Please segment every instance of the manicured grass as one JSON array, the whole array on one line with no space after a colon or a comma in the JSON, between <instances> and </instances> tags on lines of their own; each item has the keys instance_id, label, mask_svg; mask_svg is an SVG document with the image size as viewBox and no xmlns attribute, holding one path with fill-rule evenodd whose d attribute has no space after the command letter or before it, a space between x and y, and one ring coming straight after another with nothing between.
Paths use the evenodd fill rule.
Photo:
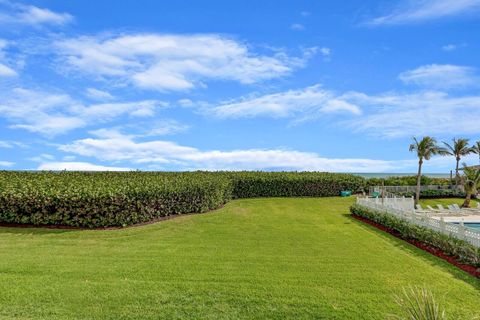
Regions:
<instances>
[{"instance_id":1,"label":"manicured grass","mask_svg":"<svg viewBox=\"0 0 480 320\"><path fill-rule=\"evenodd\" d=\"M439 199L422 199L420 200L420 204L425 207L427 205L429 205L435 208L437 204L440 204L446 208L448 205L455 204L462 205L464 201L464 199L460 198L441 198ZM472 198L470 206L472 207L476 207L477 205L477 200Z\"/></svg>"},{"instance_id":2,"label":"manicured grass","mask_svg":"<svg viewBox=\"0 0 480 320\"><path fill-rule=\"evenodd\" d=\"M119 230L97 231L64 231L60 230L0 228L0 319L11 319L248 319L320 318L328 319L385 319L386 315L399 311L392 297L408 285L428 286L446 308L450 319L470 319L479 313L480 281L444 262L402 241L351 218L347 212L354 198L278 198L274 199L252 199L232 201L221 210L201 215L186 216L150 225Z\"/></svg>"}]
</instances>

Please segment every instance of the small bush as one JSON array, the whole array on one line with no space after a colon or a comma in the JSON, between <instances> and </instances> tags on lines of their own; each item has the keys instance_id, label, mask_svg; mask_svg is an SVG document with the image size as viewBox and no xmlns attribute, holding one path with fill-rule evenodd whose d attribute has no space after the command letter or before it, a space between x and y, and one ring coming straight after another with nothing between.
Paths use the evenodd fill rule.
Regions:
<instances>
[{"instance_id":1,"label":"small bush","mask_svg":"<svg viewBox=\"0 0 480 320\"><path fill-rule=\"evenodd\" d=\"M480 269L480 249L463 240L423 227L411 223L387 213L382 212L366 208L356 204L350 207L350 212L355 215L368 219L400 233L401 237L405 239L411 239L419 241L427 245L441 250L446 254L457 258L464 263Z\"/></svg>"},{"instance_id":2,"label":"small bush","mask_svg":"<svg viewBox=\"0 0 480 320\"><path fill-rule=\"evenodd\" d=\"M447 319L445 312L439 305L431 292L425 288L411 287L411 288L403 290L403 294L395 297L396 302L401 307L403 314L402 316L392 316L391 319L406 320L443 320Z\"/></svg>"}]
</instances>

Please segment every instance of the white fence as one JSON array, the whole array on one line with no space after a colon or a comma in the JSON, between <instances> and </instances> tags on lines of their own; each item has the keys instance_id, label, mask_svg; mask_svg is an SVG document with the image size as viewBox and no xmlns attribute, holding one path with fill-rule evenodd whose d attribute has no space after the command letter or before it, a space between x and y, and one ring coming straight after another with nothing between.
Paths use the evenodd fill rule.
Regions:
<instances>
[{"instance_id":1,"label":"white fence","mask_svg":"<svg viewBox=\"0 0 480 320\"><path fill-rule=\"evenodd\" d=\"M450 223L444 221L443 218L437 219L430 217L424 213L420 214L415 212L413 208L413 199L409 198L399 198L397 199L408 199L412 201L410 209L404 209L402 201L396 202L391 201L389 202L385 201L382 203L382 199L374 198L363 198L357 197L357 204L374 210L390 214L414 224L434 230L466 241L477 247L480 247L480 231L465 227L462 222L458 224ZM386 198L386 200L391 198Z\"/></svg>"}]
</instances>

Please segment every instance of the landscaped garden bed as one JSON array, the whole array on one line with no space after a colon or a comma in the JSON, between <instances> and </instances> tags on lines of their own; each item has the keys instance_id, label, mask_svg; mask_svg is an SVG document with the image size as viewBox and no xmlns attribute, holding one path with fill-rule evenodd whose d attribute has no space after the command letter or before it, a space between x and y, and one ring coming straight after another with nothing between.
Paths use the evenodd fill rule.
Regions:
<instances>
[{"instance_id":1,"label":"landscaped garden bed","mask_svg":"<svg viewBox=\"0 0 480 320\"><path fill-rule=\"evenodd\" d=\"M378 211L355 204L351 206L350 210L353 216L360 220L364 221L384 231L388 232L413 244L418 247L446 260L477 277L480 277L480 249L463 240L458 239L450 235L446 235L430 229L416 225L387 213Z\"/></svg>"}]
</instances>

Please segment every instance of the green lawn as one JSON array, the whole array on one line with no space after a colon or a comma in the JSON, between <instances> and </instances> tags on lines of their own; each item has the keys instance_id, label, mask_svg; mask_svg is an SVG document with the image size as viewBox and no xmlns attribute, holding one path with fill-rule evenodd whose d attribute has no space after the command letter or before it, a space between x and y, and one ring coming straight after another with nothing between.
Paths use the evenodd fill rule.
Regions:
<instances>
[{"instance_id":1,"label":"green lawn","mask_svg":"<svg viewBox=\"0 0 480 320\"><path fill-rule=\"evenodd\" d=\"M459 205L463 205L464 199L460 198L442 198L440 199L422 199L420 200L420 204L425 207L427 205L429 205L435 208L437 204L441 204L442 205L446 208L447 205L450 205L455 203ZM477 205L477 200L473 199L472 198L470 207L476 207Z\"/></svg>"},{"instance_id":2,"label":"green lawn","mask_svg":"<svg viewBox=\"0 0 480 320\"><path fill-rule=\"evenodd\" d=\"M471 319L480 312L480 281L440 260L404 242L353 219L348 214L348 208L354 198L292 198L288 199L253 199L232 201L221 210L201 215L192 215L145 226L120 230L98 231L63 231L59 230L0 228L0 319L241 319L301 318L332 319L384 319L387 314L398 311L392 297L407 285L424 285L431 289L446 308L450 319Z\"/></svg>"}]
</instances>

